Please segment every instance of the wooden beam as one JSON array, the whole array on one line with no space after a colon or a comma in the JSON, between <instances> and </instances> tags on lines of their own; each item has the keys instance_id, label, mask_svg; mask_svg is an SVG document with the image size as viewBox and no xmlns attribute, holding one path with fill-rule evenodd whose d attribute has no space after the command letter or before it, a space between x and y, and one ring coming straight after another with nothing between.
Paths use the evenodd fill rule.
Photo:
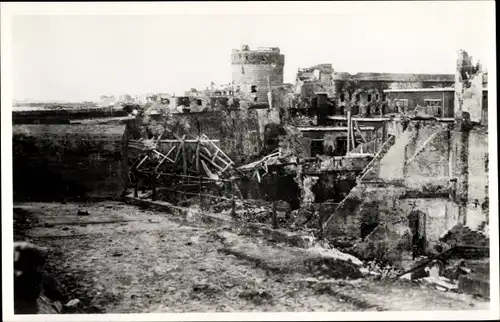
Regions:
<instances>
[{"instance_id":1,"label":"wooden beam","mask_svg":"<svg viewBox=\"0 0 500 322\"><path fill-rule=\"evenodd\" d=\"M169 157L171 153L177 146L173 146L168 152L166 155L168 157ZM175 161L173 160L171 161L175 163Z\"/></svg>"},{"instance_id":2,"label":"wooden beam","mask_svg":"<svg viewBox=\"0 0 500 322\"><path fill-rule=\"evenodd\" d=\"M196 162L196 171L199 171L200 169L200 159L199 161L200 155L199 157L200 149L200 138L198 138L198 141L196 147L196 153L195 155L196 159L195 164Z\"/></svg>"},{"instance_id":3,"label":"wooden beam","mask_svg":"<svg viewBox=\"0 0 500 322\"><path fill-rule=\"evenodd\" d=\"M357 131L361 137L365 144L366 142L367 144L367 141L363 134L362 133L359 127L359 125L357 121L355 119L354 121L355 127Z\"/></svg>"},{"instance_id":4,"label":"wooden beam","mask_svg":"<svg viewBox=\"0 0 500 322\"><path fill-rule=\"evenodd\" d=\"M351 148L351 142L350 137L351 133L350 129L351 123L351 113L350 108L347 112L347 152L350 152Z\"/></svg>"},{"instance_id":5,"label":"wooden beam","mask_svg":"<svg viewBox=\"0 0 500 322\"><path fill-rule=\"evenodd\" d=\"M437 135L441 133L441 131L433 133L420 147L418 147L416 151L413 155L406 163L406 165L409 165L423 150Z\"/></svg>"},{"instance_id":6,"label":"wooden beam","mask_svg":"<svg viewBox=\"0 0 500 322\"><path fill-rule=\"evenodd\" d=\"M352 149L353 151L356 147L355 142L354 127L352 123L353 123L352 118L351 120L351 124L350 128L351 134L352 145Z\"/></svg>"},{"instance_id":7,"label":"wooden beam","mask_svg":"<svg viewBox=\"0 0 500 322\"><path fill-rule=\"evenodd\" d=\"M202 140L194 139L186 139L185 141L184 139L184 143L196 143L200 142L207 143L216 143L221 141L219 140L214 140L206 139ZM161 140L157 142L161 143L181 143L181 140L167 139L165 140Z\"/></svg>"},{"instance_id":8,"label":"wooden beam","mask_svg":"<svg viewBox=\"0 0 500 322\"><path fill-rule=\"evenodd\" d=\"M186 154L184 141L185 137L185 134L182 138L181 145L182 154L183 162L183 172L185 176L187 173L187 159Z\"/></svg>"},{"instance_id":9,"label":"wooden beam","mask_svg":"<svg viewBox=\"0 0 500 322\"><path fill-rule=\"evenodd\" d=\"M212 165L220 170L223 170L223 168L218 165L217 164L212 162L211 160L212 159L208 157L202 153L200 153L200 156Z\"/></svg>"},{"instance_id":10,"label":"wooden beam","mask_svg":"<svg viewBox=\"0 0 500 322\"><path fill-rule=\"evenodd\" d=\"M137 166L136 169L138 169L148 158L147 154L140 162Z\"/></svg>"}]
</instances>

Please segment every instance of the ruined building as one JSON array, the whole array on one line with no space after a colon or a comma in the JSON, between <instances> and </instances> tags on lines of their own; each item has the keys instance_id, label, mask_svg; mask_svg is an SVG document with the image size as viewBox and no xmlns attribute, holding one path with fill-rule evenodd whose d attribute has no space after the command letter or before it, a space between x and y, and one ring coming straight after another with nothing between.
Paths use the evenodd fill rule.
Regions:
<instances>
[{"instance_id":1,"label":"ruined building","mask_svg":"<svg viewBox=\"0 0 500 322\"><path fill-rule=\"evenodd\" d=\"M296 107L300 108L309 107L299 103L305 99L305 105L315 105L314 101L317 95L326 94L331 103L328 115L346 115L349 108L353 115L362 115L367 116L384 114L388 112L383 110L387 107L387 97L384 90L432 89L453 87L456 77L452 74L418 74L396 73L359 73L352 75L348 73L335 71L330 64L322 64L307 68L298 69L294 92L299 102Z\"/></svg>"},{"instance_id":2,"label":"ruined building","mask_svg":"<svg viewBox=\"0 0 500 322\"><path fill-rule=\"evenodd\" d=\"M305 98L312 97L319 92L325 92L332 96L334 95L333 79L333 75L334 71L331 64L321 64L306 68L299 68L296 78L295 89L295 93L300 95Z\"/></svg>"},{"instance_id":3,"label":"ruined building","mask_svg":"<svg viewBox=\"0 0 500 322\"><path fill-rule=\"evenodd\" d=\"M488 177L487 108L483 93L483 74L481 66L472 64L472 59L465 52L461 52L457 62L455 90L454 118L442 119L419 114L391 121L398 130L390 136L361 175L356 186L340 204L329 219L325 226L330 237L345 235L364 239L366 249L397 253L393 256L401 256L405 238L410 241L410 249L418 248L421 253L434 250L444 232L459 223L474 229L480 229L488 224Z\"/></svg>"},{"instance_id":4,"label":"ruined building","mask_svg":"<svg viewBox=\"0 0 500 322\"><path fill-rule=\"evenodd\" d=\"M232 72L232 78L235 88L235 93L250 94L255 102L262 103L268 103L268 94L272 87L283 84L285 57L277 47L263 48L260 47L255 50L251 50L245 45L239 50L234 49L231 56Z\"/></svg>"}]
</instances>

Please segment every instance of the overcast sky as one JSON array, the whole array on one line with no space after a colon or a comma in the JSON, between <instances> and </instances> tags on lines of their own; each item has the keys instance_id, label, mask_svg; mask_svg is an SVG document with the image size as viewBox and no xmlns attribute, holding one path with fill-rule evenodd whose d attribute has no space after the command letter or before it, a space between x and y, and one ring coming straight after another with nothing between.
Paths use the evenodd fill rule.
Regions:
<instances>
[{"instance_id":1,"label":"overcast sky","mask_svg":"<svg viewBox=\"0 0 500 322\"><path fill-rule=\"evenodd\" d=\"M230 53L232 49L247 43L251 48L277 45L285 56L285 82L293 82L297 68L322 63L331 63L336 71L354 72L387 72L454 73L456 52L461 47L488 65L495 39L491 29L494 10L491 2L429 2L418 3L375 3L349 4L327 3L328 9L302 4L307 10L285 10L290 4L247 3L230 13L220 10L203 15L200 4L190 3L170 16L168 10L147 11L158 15L109 15L109 10L103 15L32 15L15 16L12 21L12 51L13 95L15 99L58 100L97 100L101 94L136 94L154 92L182 92L192 87L205 88L211 81L226 83L231 81Z\"/></svg>"}]
</instances>

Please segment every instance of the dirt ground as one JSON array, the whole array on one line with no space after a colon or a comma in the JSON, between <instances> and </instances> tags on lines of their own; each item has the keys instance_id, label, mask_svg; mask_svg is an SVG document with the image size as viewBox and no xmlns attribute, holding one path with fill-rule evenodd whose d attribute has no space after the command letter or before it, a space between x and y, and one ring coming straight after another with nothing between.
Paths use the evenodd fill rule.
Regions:
<instances>
[{"instance_id":1,"label":"dirt ground","mask_svg":"<svg viewBox=\"0 0 500 322\"><path fill-rule=\"evenodd\" d=\"M488 309L489 303L482 299L463 294L444 292L408 282L381 282L365 278L349 280L333 279L321 274L294 269L296 263L301 263L301 250L273 244L254 237L241 236L227 227L211 227L194 219L187 222L171 214L144 209L118 202L103 202L90 204L24 203L14 205L15 233L16 239L27 239L50 250L46 272L50 277L46 283L47 297L64 303L77 297L83 304L79 311L85 313L205 312L268 311L355 311L378 310L445 310ZM77 216L78 209L88 211L90 216Z\"/></svg>"}]
</instances>

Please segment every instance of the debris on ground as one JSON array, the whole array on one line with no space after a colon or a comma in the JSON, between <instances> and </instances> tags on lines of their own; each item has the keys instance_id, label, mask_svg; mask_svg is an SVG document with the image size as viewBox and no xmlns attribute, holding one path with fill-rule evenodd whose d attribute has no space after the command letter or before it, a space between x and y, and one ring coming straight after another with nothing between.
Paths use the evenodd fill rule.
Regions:
<instances>
[{"instance_id":1,"label":"debris on ground","mask_svg":"<svg viewBox=\"0 0 500 322\"><path fill-rule=\"evenodd\" d=\"M87 211L78 210L77 215L80 216L90 216L89 212Z\"/></svg>"},{"instance_id":2,"label":"debris on ground","mask_svg":"<svg viewBox=\"0 0 500 322\"><path fill-rule=\"evenodd\" d=\"M93 215L87 219L114 216L139 220L136 225L128 225L126 231L121 226L105 225L92 226L103 232L103 235L82 235L88 230L76 225L77 236L63 239L43 238L42 245L50 247L50 268L47 272L54 275L62 286L54 286L61 294L49 297L62 313L68 313L76 307L75 313L178 312L214 310L219 311L239 310L244 311L310 311L319 310L338 311L373 310L377 307L391 310L414 309L426 305L430 309L459 309L472 303L471 308L477 309L486 301L448 291L442 293L444 286L454 289L438 280L438 286L432 286L427 279L408 284L379 282L371 278L363 278L367 264L337 249L324 239L315 240L310 248L290 247L254 236L236 234L230 225L223 227L216 224L195 222L185 226L179 216L151 211L138 211L136 207L124 205L112 210L100 205L90 205L87 210ZM41 219L40 224L30 229L29 236L57 236L62 227L58 225L49 229L43 227L43 221L55 213L62 221L74 219L76 205L47 205L43 211L36 210L37 205L29 204L32 219ZM317 280L313 285L296 287L297 282L305 278ZM128 248L136 250L117 257L110 256L115 252L122 253ZM68 308L63 304L78 299L80 304ZM318 290L313 286L331 284L328 289ZM377 263L382 273L386 263ZM429 289L414 284L429 285ZM48 305L44 313L52 308Z\"/></svg>"},{"instance_id":3,"label":"debris on ground","mask_svg":"<svg viewBox=\"0 0 500 322\"><path fill-rule=\"evenodd\" d=\"M78 299L73 299L64 305L64 311L69 313L70 312L75 312L79 309L81 305L81 301Z\"/></svg>"},{"instance_id":4,"label":"debris on ground","mask_svg":"<svg viewBox=\"0 0 500 322\"><path fill-rule=\"evenodd\" d=\"M337 258L331 257L316 257L308 260L307 259L305 263L314 274L318 276L327 276L331 278L346 278L355 279L360 278L364 275L360 271L358 266L350 261L341 260Z\"/></svg>"},{"instance_id":5,"label":"debris on ground","mask_svg":"<svg viewBox=\"0 0 500 322\"><path fill-rule=\"evenodd\" d=\"M439 238L440 242L444 243L450 246L461 245L489 246L489 239L483 231L473 230L471 228L460 223L458 223L451 228L443 233Z\"/></svg>"},{"instance_id":6,"label":"debris on ground","mask_svg":"<svg viewBox=\"0 0 500 322\"><path fill-rule=\"evenodd\" d=\"M264 290L245 290L238 295L239 297L253 302L258 305L262 304L263 302L267 302L271 301L273 297L272 296L271 294Z\"/></svg>"}]
</instances>

